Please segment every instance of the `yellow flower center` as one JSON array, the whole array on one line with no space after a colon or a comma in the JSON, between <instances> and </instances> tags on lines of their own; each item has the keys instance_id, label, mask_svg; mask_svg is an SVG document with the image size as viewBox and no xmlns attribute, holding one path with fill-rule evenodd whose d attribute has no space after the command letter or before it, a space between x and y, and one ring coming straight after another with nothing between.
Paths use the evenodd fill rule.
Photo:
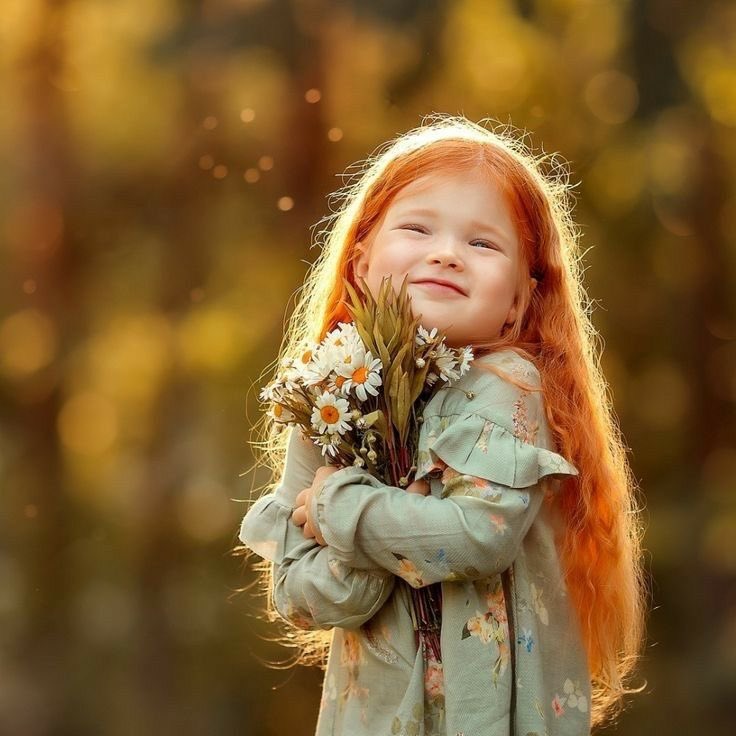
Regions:
<instances>
[{"instance_id":1,"label":"yellow flower center","mask_svg":"<svg viewBox=\"0 0 736 736\"><path fill-rule=\"evenodd\" d=\"M368 375L368 371L366 367L362 366L352 373L352 378L353 382L357 384L363 384L367 379Z\"/></svg>"},{"instance_id":2,"label":"yellow flower center","mask_svg":"<svg viewBox=\"0 0 736 736\"><path fill-rule=\"evenodd\" d=\"M273 413L276 418L282 417L281 416L283 412L283 408L280 404L275 404L273 409Z\"/></svg>"},{"instance_id":3,"label":"yellow flower center","mask_svg":"<svg viewBox=\"0 0 736 736\"><path fill-rule=\"evenodd\" d=\"M311 350L307 350L302 354L301 359L302 364L306 364L311 360L312 356L312 352Z\"/></svg>"},{"instance_id":4,"label":"yellow flower center","mask_svg":"<svg viewBox=\"0 0 736 736\"><path fill-rule=\"evenodd\" d=\"M323 421L328 424L332 424L336 423L339 417L339 412L334 405L327 405L322 407L320 411L320 415Z\"/></svg>"},{"instance_id":5,"label":"yellow flower center","mask_svg":"<svg viewBox=\"0 0 736 736\"><path fill-rule=\"evenodd\" d=\"M347 379L343 376L337 376L335 379L335 385L337 388L341 388Z\"/></svg>"}]
</instances>

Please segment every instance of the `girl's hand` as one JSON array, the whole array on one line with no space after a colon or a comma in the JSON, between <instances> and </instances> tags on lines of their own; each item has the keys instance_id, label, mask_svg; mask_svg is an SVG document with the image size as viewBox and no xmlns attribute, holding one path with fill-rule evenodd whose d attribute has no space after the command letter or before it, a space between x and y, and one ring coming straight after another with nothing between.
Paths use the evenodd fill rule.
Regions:
<instances>
[{"instance_id":1,"label":"girl's hand","mask_svg":"<svg viewBox=\"0 0 736 736\"><path fill-rule=\"evenodd\" d=\"M414 480L406 489L406 493L412 493L421 495L425 496L429 494L430 490L429 484L423 479L419 480Z\"/></svg>"},{"instance_id":2,"label":"girl's hand","mask_svg":"<svg viewBox=\"0 0 736 736\"><path fill-rule=\"evenodd\" d=\"M295 525L302 527L302 531L305 538L314 538L317 543L323 546L327 545L324 539L317 531L316 525L312 524L311 511L311 503L314 492L322 485L327 478L339 469L334 466L324 466L317 469L311 487L301 490L295 500L295 508L292 514L291 519Z\"/></svg>"}]
</instances>

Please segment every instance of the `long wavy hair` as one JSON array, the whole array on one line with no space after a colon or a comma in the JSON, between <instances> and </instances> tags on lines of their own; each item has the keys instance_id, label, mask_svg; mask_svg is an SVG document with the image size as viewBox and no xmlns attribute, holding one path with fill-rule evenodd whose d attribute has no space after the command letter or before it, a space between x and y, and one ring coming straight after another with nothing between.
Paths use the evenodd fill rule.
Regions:
<instances>
[{"instance_id":1,"label":"long wavy hair","mask_svg":"<svg viewBox=\"0 0 736 736\"><path fill-rule=\"evenodd\" d=\"M345 185L329 198L332 213L320 221L315 243L322 248L304 283L286 329L279 358L294 354L305 341L319 340L340 321L349 321L343 278L357 286L353 267L359 254L354 244L369 238L394 198L408 184L433 173L482 172L500 186L514 219L520 246L516 322L504 328L497 340L475 346L476 355L510 347L533 362L541 374L547 417L559 451L579 469L579 477L566 477L550 503L557 504L565 522L565 533L558 545L568 593L579 620L587 655L592 687L591 719L594 727L613 721L623 708L624 694L642 691L629 686L641 657L649 600L641 546L643 527L636 486L599 361L599 339L589 317L591 309L583 288L578 246L580 233L572 218L573 200L568 165L555 154L535 154L517 131L487 119L476 124L461 116L435 114L425 118L421 125L382 145L349 176ZM290 629L284 636L299 651L295 662L324 664L331 633ZM265 418L260 427L263 462L279 477L285 457L285 439ZM260 565L270 620L276 620L271 595L271 563L265 562Z\"/></svg>"}]
</instances>

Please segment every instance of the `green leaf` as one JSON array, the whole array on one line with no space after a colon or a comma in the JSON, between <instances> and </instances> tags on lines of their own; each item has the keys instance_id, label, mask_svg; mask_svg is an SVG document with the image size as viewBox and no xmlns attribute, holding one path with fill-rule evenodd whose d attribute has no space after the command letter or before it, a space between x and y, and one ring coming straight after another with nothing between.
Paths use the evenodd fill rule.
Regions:
<instances>
[{"instance_id":1,"label":"green leaf","mask_svg":"<svg viewBox=\"0 0 736 736\"><path fill-rule=\"evenodd\" d=\"M386 366L390 366L392 362L391 357L388 351L381 333L380 326L377 321L373 329L373 334L375 347L383 365L385 371Z\"/></svg>"}]
</instances>

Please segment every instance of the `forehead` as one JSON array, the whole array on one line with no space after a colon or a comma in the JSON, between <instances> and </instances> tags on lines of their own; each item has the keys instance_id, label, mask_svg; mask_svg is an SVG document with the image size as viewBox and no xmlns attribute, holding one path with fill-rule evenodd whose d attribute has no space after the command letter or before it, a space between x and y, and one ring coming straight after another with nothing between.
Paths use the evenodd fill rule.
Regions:
<instances>
[{"instance_id":1,"label":"forehead","mask_svg":"<svg viewBox=\"0 0 736 736\"><path fill-rule=\"evenodd\" d=\"M390 206L399 205L410 200L428 200L462 190L477 199L482 198L495 200L499 204L505 204L505 195L498 183L488 174L477 170L463 170L455 172L433 172L423 175L406 185L396 194Z\"/></svg>"}]
</instances>

